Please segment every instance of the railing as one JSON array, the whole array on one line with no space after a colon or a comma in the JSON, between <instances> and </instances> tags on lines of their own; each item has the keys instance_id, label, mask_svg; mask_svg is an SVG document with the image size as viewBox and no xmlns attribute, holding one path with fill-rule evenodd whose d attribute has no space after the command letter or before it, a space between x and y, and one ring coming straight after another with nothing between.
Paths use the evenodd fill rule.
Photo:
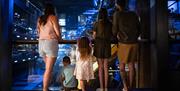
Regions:
<instances>
[{"instance_id":1,"label":"railing","mask_svg":"<svg viewBox=\"0 0 180 91\"><path fill-rule=\"evenodd\" d=\"M13 44L19 44L17 45L22 44L38 44L38 40L31 40L33 41L29 40L18 40L16 41L12 41ZM63 40L59 41L59 44L75 44L78 42L75 40ZM142 43L150 43L148 44L152 43L148 40L146 39L141 39L137 41L141 44ZM96 61L93 65L94 72L95 71L97 71L98 65ZM116 45L112 46L112 54L113 56L115 52L117 48L116 49ZM137 77L138 83L139 81L140 75L138 72ZM116 44L116 42L114 41L110 42L113 44ZM114 70L110 70L110 72L116 71ZM138 63L138 70L139 68L139 61ZM113 59L111 59L110 61L111 63ZM94 43L93 39L92 42L93 43ZM139 47L139 51L140 53L140 49ZM78 87L80 88L79 85Z\"/></svg>"},{"instance_id":2,"label":"railing","mask_svg":"<svg viewBox=\"0 0 180 91\"><path fill-rule=\"evenodd\" d=\"M38 44L38 40L31 40L33 41L29 40L19 40L15 41L12 41L13 44ZM59 41L59 44L75 44L78 42L75 40L63 40ZM146 39L141 39L137 41L140 43L146 43L144 42L149 43L150 43L150 40ZM114 41L110 42L113 44L116 44L116 42ZM92 43L95 43L93 41L92 39Z\"/></svg>"}]
</instances>

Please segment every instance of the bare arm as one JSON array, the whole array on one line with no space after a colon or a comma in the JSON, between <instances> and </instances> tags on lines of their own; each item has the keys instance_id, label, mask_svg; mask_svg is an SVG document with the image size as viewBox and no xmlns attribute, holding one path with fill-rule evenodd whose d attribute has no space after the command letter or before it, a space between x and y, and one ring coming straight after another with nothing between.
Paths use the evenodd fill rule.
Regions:
<instances>
[{"instance_id":1,"label":"bare arm","mask_svg":"<svg viewBox=\"0 0 180 91\"><path fill-rule=\"evenodd\" d=\"M64 89L64 84L63 83L65 79L66 78L62 75L60 75L59 79L60 77L60 82Z\"/></svg>"},{"instance_id":2,"label":"bare arm","mask_svg":"<svg viewBox=\"0 0 180 91\"><path fill-rule=\"evenodd\" d=\"M94 40L96 36L96 32L94 31L93 31L93 38Z\"/></svg>"},{"instance_id":3,"label":"bare arm","mask_svg":"<svg viewBox=\"0 0 180 91\"><path fill-rule=\"evenodd\" d=\"M52 19L53 27L57 36L58 40L61 40L62 39L61 35L60 28L59 24L58 19L56 16L52 16Z\"/></svg>"},{"instance_id":4,"label":"bare arm","mask_svg":"<svg viewBox=\"0 0 180 91\"><path fill-rule=\"evenodd\" d=\"M39 25L40 18L38 18L37 23L37 28L36 26L37 29L37 33L39 37L40 29L40 23Z\"/></svg>"},{"instance_id":5,"label":"bare arm","mask_svg":"<svg viewBox=\"0 0 180 91\"><path fill-rule=\"evenodd\" d=\"M93 39L97 38L96 37L97 26L97 22L94 23L93 32Z\"/></svg>"}]
</instances>

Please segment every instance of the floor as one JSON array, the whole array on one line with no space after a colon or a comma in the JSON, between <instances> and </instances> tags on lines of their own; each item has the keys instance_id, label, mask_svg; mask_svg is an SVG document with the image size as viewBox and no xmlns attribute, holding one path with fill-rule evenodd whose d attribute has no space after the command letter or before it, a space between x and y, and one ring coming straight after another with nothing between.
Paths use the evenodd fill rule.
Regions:
<instances>
[{"instance_id":1,"label":"floor","mask_svg":"<svg viewBox=\"0 0 180 91\"><path fill-rule=\"evenodd\" d=\"M34 69L39 72L36 72L36 74L31 74L30 76L29 72L25 72L18 76L14 76L16 77L12 79L15 81L13 82L12 91L28 91L26 90L31 91L42 91L42 87L43 75L43 70L42 70L38 68L39 69ZM64 91L60 89L63 88L58 84L54 82L52 82L51 86L49 88L50 91ZM134 90L130 90L133 91L154 91L151 89L132 89ZM123 91L119 88L120 89L116 88L109 88L108 91ZM116 85L119 83L114 83L114 81L111 85L115 87L119 87L119 85ZM96 88L88 88L88 90L86 91L96 91ZM93 86L95 85L91 86L91 87L95 87Z\"/></svg>"}]
</instances>

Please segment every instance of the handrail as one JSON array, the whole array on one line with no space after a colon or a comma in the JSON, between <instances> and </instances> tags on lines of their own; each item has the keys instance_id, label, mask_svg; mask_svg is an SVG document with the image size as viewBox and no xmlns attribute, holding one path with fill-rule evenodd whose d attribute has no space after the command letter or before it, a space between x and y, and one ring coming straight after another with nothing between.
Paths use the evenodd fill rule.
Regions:
<instances>
[{"instance_id":1,"label":"handrail","mask_svg":"<svg viewBox=\"0 0 180 91\"><path fill-rule=\"evenodd\" d=\"M18 40L16 41L12 41L13 44L38 44L38 40ZM60 39L59 44L76 44L77 41L75 40L61 40ZM137 41L140 43L145 43L145 42L149 43L150 41L147 39L141 39ZM113 44L116 44L116 42L114 41L110 42ZM92 42L93 43L94 43L93 39Z\"/></svg>"},{"instance_id":2,"label":"handrail","mask_svg":"<svg viewBox=\"0 0 180 91\"><path fill-rule=\"evenodd\" d=\"M16 41L12 41L13 44L38 44L38 40L18 40ZM60 43L58 44L76 44L76 40L62 40L58 42Z\"/></svg>"}]
</instances>

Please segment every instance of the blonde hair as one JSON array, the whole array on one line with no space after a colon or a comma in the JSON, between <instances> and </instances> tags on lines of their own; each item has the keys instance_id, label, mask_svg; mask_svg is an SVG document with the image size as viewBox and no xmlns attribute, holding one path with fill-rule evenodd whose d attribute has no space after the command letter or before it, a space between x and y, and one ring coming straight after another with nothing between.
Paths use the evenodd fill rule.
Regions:
<instances>
[{"instance_id":1,"label":"blonde hair","mask_svg":"<svg viewBox=\"0 0 180 91\"><path fill-rule=\"evenodd\" d=\"M91 53L92 50L90 44L90 40L86 37L81 37L77 42L78 48L79 54L80 52L80 57L81 59L85 59L89 57Z\"/></svg>"}]
</instances>

